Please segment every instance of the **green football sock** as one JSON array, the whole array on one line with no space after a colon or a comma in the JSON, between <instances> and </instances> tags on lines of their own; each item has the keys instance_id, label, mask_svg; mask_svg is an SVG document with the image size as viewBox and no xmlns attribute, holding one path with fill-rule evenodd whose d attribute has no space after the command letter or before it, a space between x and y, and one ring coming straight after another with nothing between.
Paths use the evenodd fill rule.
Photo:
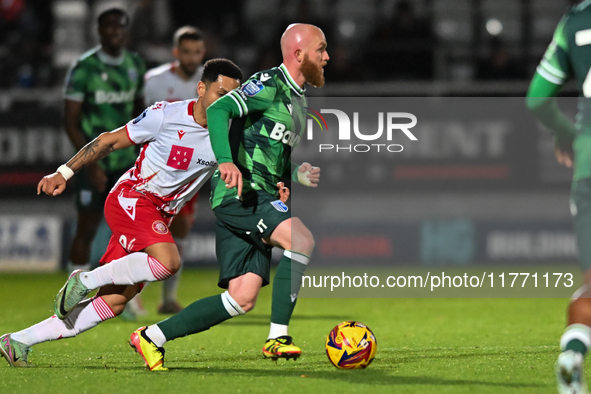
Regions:
<instances>
[{"instance_id":1,"label":"green football sock","mask_svg":"<svg viewBox=\"0 0 591 394\"><path fill-rule=\"evenodd\" d=\"M304 272L309 261L309 256L294 252L286 251L280 261L274 278L272 300L271 322L277 324L288 325L296 303Z\"/></svg>"},{"instance_id":2,"label":"green football sock","mask_svg":"<svg viewBox=\"0 0 591 394\"><path fill-rule=\"evenodd\" d=\"M580 340L576 339L573 339L567 343L565 347L565 351L567 350L571 350L582 353L583 355L587 353L587 348L585 344Z\"/></svg>"},{"instance_id":3,"label":"green football sock","mask_svg":"<svg viewBox=\"0 0 591 394\"><path fill-rule=\"evenodd\" d=\"M567 327L561 339L560 347L562 351L572 350L581 353L585 355L591 343L591 327L581 324L572 324Z\"/></svg>"},{"instance_id":4,"label":"green football sock","mask_svg":"<svg viewBox=\"0 0 591 394\"><path fill-rule=\"evenodd\" d=\"M157 324L157 325L165 336L167 341L188 335L204 331L232 317L245 313L235 301L230 297L228 291L223 294L209 297L196 301L177 314Z\"/></svg>"}]
</instances>

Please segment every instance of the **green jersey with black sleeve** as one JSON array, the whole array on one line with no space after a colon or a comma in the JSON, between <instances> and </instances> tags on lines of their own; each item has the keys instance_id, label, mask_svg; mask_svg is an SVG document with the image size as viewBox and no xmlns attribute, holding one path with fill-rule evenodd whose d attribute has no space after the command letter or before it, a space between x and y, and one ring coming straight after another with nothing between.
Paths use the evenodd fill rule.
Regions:
<instances>
[{"instance_id":1,"label":"green jersey with black sleeve","mask_svg":"<svg viewBox=\"0 0 591 394\"><path fill-rule=\"evenodd\" d=\"M557 144L562 147L568 147L572 143L574 151L574 180L591 177L591 1L588 0L571 8L560 21L554 33L553 39L538 67L529 87L527 104L541 122L551 129L554 133ZM570 78L575 78L579 92L579 98L578 111L575 124L568 120L560 110L554 99L549 98L556 96L563 85Z\"/></svg>"},{"instance_id":2,"label":"green jersey with black sleeve","mask_svg":"<svg viewBox=\"0 0 591 394\"><path fill-rule=\"evenodd\" d=\"M134 102L136 98L143 96L145 67L143 60L136 54L124 50L120 57L114 58L105 53L98 47L83 54L70 68L67 75L64 92L65 99L82 103L80 118L80 129L89 142L105 131L112 131L125 125L134 115ZM99 163L107 173L121 172L132 167L137 156L134 147L114 151Z\"/></svg>"},{"instance_id":3,"label":"green jersey with black sleeve","mask_svg":"<svg viewBox=\"0 0 591 394\"><path fill-rule=\"evenodd\" d=\"M283 63L281 66L255 74L241 86L215 102L207 110L208 125L212 147L218 163L233 162L241 171L243 178L243 195L253 191L264 191L274 196L278 195L277 183L282 178L293 178L297 167L290 162L291 150L299 143L304 127L306 100L303 89L294 82ZM237 196L237 188L228 189L220 178L218 169L212 179L212 190L211 199L212 209ZM228 131L229 119L233 120Z\"/></svg>"}]
</instances>

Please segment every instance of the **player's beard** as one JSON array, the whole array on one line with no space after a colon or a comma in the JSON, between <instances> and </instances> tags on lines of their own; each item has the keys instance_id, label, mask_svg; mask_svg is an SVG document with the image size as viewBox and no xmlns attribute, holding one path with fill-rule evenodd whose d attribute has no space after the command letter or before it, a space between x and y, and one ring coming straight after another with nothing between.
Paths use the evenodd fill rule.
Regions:
<instances>
[{"instance_id":1,"label":"player's beard","mask_svg":"<svg viewBox=\"0 0 591 394\"><path fill-rule=\"evenodd\" d=\"M310 61L308 55L306 54L302 63L300 69L307 83L317 88L323 87L325 80L322 67Z\"/></svg>"}]
</instances>

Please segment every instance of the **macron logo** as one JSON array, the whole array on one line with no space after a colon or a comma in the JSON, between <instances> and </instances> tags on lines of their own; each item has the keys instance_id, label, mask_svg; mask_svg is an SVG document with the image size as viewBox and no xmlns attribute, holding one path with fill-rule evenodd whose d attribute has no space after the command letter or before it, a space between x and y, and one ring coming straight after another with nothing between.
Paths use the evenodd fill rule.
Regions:
<instances>
[{"instance_id":1,"label":"macron logo","mask_svg":"<svg viewBox=\"0 0 591 394\"><path fill-rule=\"evenodd\" d=\"M179 138L179 140L181 140L183 136L184 136L186 132L182 130L177 130Z\"/></svg>"},{"instance_id":2,"label":"macron logo","mask_svg":"<svg viewBox=\"0 0 591 394\"><path fill-rule=\"evenodd\" d=\"M268 76L270 75L266 73L261 75L260 80L262 82L264 82L270 79L272 77Z\"/></svg>"},{"instance_id":3,"label":"macron logo","mask_svg":"<svg viewBox=\"0 0 591 394\"><path fill-rule=\"evenodd\" d=\"M135 220L136 206L136 204L138 200L138 198L131 198L123 197L123 193L122 191L118 197L118 199L119 203L124 210L132 220Z\"/></svg>"}]
</instances>

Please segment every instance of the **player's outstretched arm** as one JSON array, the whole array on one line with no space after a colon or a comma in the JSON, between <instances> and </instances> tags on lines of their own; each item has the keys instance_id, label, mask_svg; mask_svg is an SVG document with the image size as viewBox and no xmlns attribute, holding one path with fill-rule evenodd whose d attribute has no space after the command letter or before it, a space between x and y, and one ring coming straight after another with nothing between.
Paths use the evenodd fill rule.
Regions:
<instances>
[{"instance_id":1,"label":"player's outstretched arm","mask_svg":"<svg viewBox=\"0 0 591 394\"><path fill-rule=\"evenodd\" d=\"M304 162L299 167L297 171L297 179L293 179L302 184L311 187L317 187L319 182L320 174L320 167L313 167L311 164Z\"/></svg>"},{"instance_id":2,"label":"player's outstretched arm","mask_svg":"<svg viewBox=\"0 0 591 394\"><path fill-rule=\"evenodd\" d=\"M84 166L91 164L106 157L112 151L125 148L134 145L128 138L126 128L124 127L115 131L103 133L85 146L71 159L64 165L60 166L56 172L46 176L39 182L37 192L38 196L42 192L50 196L56 196L62 193L66 187L66 181Z\"/></svg>"}]
</instances>

